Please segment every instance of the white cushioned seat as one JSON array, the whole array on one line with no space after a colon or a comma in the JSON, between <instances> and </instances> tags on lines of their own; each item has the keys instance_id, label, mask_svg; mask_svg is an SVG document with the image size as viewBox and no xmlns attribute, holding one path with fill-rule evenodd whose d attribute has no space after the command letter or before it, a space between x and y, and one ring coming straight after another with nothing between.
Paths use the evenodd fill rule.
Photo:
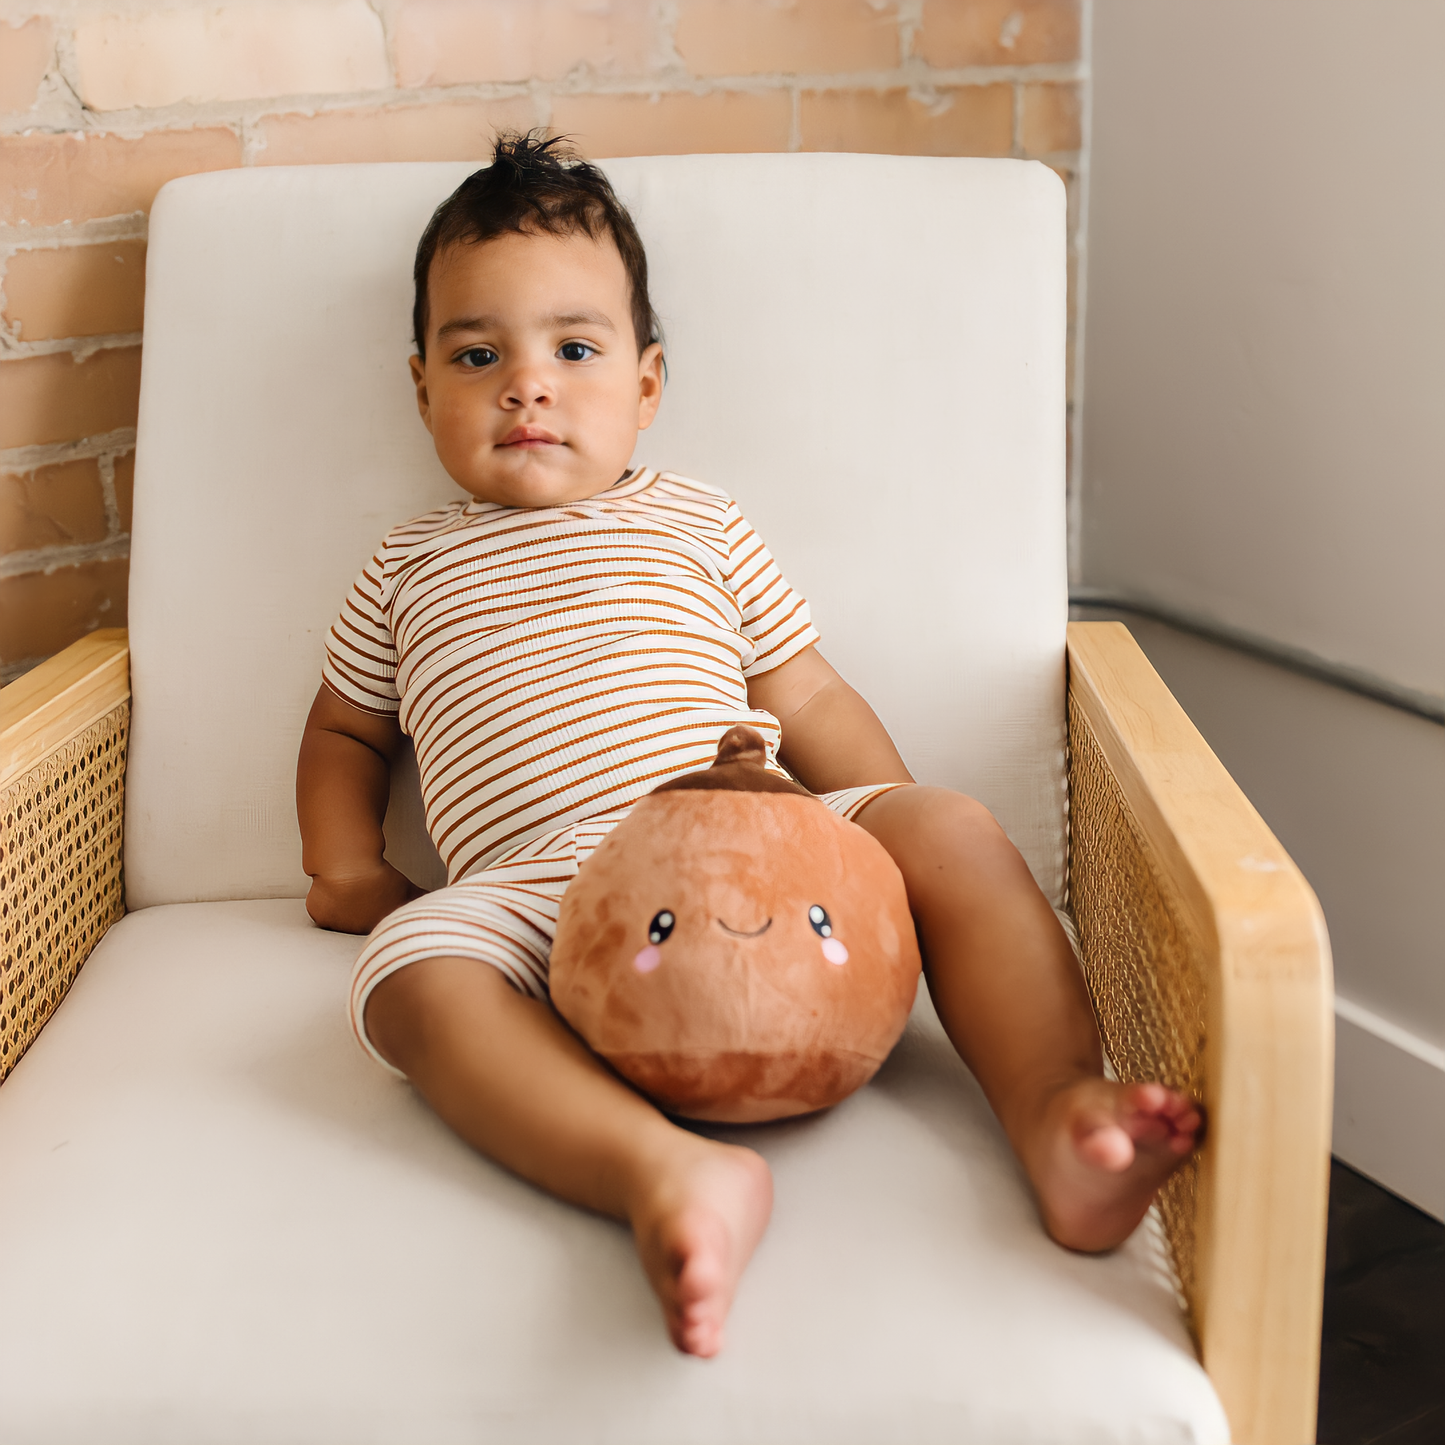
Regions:
<instances>
[{"instance_id":1,"label":"white cushioned seat","mask_svg":"<svg viewBox=\"0 0 1445 1445\"><path fill-rule=\"evenodd\" d=\"M776 1171L777 1213L735 1303L727 1351L706 1363L673 1352L623 1227L553 1201L462 1147L411 1092L358 1051L338 1005L358 941L314 929L296 900L158 906L129 915L100 945L57 1015L0 1093L0 1295L0 1439L11 1445L202 1445L259 1440L298 1445L493 1442L737 1445L741 1441L928 1445L932 1442L1214 1442L1228 1435L1146 1232L1109 1259L1066 1255L1043 1237L1000 1130L925 1003L878 1080L828 1116L744 1132Z\"/></svg>"},{"instance_id":2,"label":"white cushioned seat","mask_svg":"<svg viewBox=\"0 0 1445 1445\"><path fill-rule=\"evenodd\" d=\"M165 187L152 213L131 583L133 717L126 791L126 918L105 937L58 1013L0 1091L0 1445L461 1441L881 1445L885 1442L1222 1442L1228 1429L1147 1235L1107 1259L1070 1256L1047 1241L997 1126L926 1006L875 1083L829 1115L748 1132L777 1173L777 1214L738 1295L725 1355L706 1363L673 1354L623 1229L550 1200L473 1154L355 1046L344 1019L345 982L360 942L308 923L293 795L296 750L328 628L353 577L389 526L455 495L415 414L408 374L411 252L428 215L468 167L409 165L245 170L192 177ZM660 419L638 457L731 489L814 608L826 652L876 705L920 779L970 790L994 808L1056 904L1063 891L1066 808L1064 760L1063 193L1035 163L855 156L757 156L608 161L647 241L672 372ZM393 779L391 854L426 882L438 880L411 769Z\"/></svg>"}]
</instances>

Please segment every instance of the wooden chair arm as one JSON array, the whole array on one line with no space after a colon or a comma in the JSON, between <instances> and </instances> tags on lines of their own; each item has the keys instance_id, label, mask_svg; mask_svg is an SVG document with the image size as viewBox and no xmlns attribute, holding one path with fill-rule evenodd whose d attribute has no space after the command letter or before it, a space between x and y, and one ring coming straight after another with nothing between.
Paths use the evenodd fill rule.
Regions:
<instances>
[{"instance_id":1,"label":"wooden chair arm","mask_svg":"<svg viewBox=\"0 0 1445 1445\"><path fill-rule=\"evenodd\" d=\"M127 632L113 629L94 632L0 691L0 916L3 920L3 952L0 956L0 1082L8 1075L60 1002L95 943L124 912L121 857L125 762L129 717L129 673Z\"/></svg>"},{"instance_id":2,"label":"wooden chair arm","mask_svg":"<svg viewBox=\"0 0 1445 1445\"><path fill-rule=\"evenodd\" d=\"M1204 1364L1223 1402L1237 1445L1303 1445L1315 1437L1331 1119L1333 1026L1331 963L1322 912L1302 875L1200 736L1122 623L1088 622L1069 626L1070 893L1091 990L1110 1057L1121 1077L1157 1079L1200 1095L1209 1111L1205 1146L1161 1195L1161 1209Z\"/></svg>"}]
</instances>

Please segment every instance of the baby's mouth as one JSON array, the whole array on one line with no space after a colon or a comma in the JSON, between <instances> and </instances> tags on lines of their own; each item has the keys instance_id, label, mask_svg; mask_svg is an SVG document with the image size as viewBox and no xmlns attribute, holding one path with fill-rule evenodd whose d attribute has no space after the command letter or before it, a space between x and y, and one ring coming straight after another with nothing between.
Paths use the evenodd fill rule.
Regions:
<instances>
[{"instance_id":1,"label":"baby's mouth","mask_svg":"<svg viewBox=\"0 0 1445 1445\"><path fill-rule=\"evenodd\" d=\"M773 921L770 916L760 928L751 931L747 931L735 929L728 925L720 918L715 920L722 929L731 936L742 938L754 938L759 937L769 929Z\"/></svg>"},{"instance_id":2,"label":"baby's mouth","mask_svg":"<svg viewBox=\"0 0 1445 1445\"><path fill-rule=\"evenodd\" d=\"M503 447L524 449L534 447L560 444L560 438L544 427L528 425L522 425L513 428L497 445Z\"/></svg>"}]
</instances>

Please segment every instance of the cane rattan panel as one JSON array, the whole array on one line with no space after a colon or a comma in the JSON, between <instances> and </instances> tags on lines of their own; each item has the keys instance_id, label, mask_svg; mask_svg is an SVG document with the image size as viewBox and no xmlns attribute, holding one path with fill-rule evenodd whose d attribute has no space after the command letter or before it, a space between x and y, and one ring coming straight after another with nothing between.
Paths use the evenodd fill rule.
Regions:
<instances>
[{"instance_id":1,"label":"cane rattan panel","mask_svg":"<svg viewBox=\"0 0 1445 1445\"><path fill-rule=\"evenodd\" d=\"M123 703L6 787L0 798L0 927L4 936L0 959L0 1081L10 1072L59 1004L95 943L124 912L121 857L124 775L130 704Z\"/></svg>"},{"instance_id":2,"label":"cane rattan panel","mask_svg":"<svg viewBox=\"0 0 1445 1445\"><path fill-rule=\"evenodd\" d=\"M1085 971L1108 1056L1121 1080L1156 1081L1203 1099L1206 1002L1203 944L1159 865L1082 712L1071 697L1069 709L1070 755L1070 903L1078 928ZM1159 1196L1160 1211L1183 1293L1193 1313L1195 1282L1195 1221L1198 1191L1198 1155L1194 1155L1174 1174Z\"/></svg>"}]
</instances>

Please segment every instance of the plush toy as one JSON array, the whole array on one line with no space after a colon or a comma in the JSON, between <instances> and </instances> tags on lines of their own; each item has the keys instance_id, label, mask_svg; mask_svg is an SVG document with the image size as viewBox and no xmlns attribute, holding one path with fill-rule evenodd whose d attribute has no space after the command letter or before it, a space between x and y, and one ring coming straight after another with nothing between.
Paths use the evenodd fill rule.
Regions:
<instances>
[{"instance_id":1,"label":"plush toy","mask_svg":"<svg viewBox=\"0 0 1445 1445\"><path fill-rule=\"evenodd\" d=\"M586 861L564 895L549 968L553 1004L595 1051L668 1112L708 1121L755 1122L810 1112L836 1104L872 1077L902 1032L916 992L920 960L902 878L884 848L860 827L841 818L800 786L764 769L764 741L754 730L738 726L725 735L712 768L673 780L641 800Z\"/></svg>"}]
</instances>

